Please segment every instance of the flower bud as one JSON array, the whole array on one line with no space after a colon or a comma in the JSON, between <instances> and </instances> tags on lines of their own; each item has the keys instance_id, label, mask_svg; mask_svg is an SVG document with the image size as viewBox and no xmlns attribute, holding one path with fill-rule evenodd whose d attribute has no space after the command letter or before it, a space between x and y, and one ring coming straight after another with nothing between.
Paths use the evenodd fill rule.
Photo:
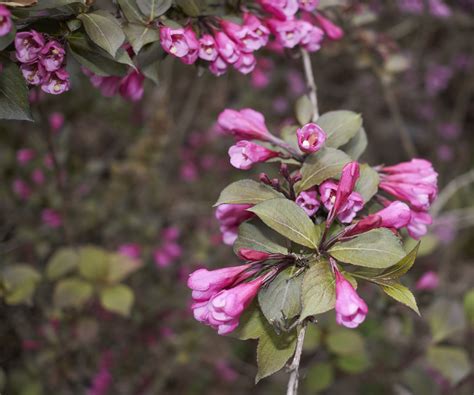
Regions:
<instances>
[{"instance_id":1,"label":"flower bud","mask_svg":"<svg viewBox=\"0 0 474 395\"><path fill-rule=\"evenodd\" d=\"M279 156L279 152L272 151L264 147L251 142L245 140L241 140L234 145L230 147L228 151L230 158L230 163L235 167L239 169L247 170L251 168L253 164L267 161L269 159Z\"/></svg>"},{"instance_id":2,"label":"flower bud","mask_svg":"<svg viewBox=\"0 0 474 395\"><path fill-rule=\"evenodd\" d=\"M316 152L321 149L326 139L326 134L318 125L313 123L310 123L297 130L297 136L299 148L306 153L312 153Z\"/></svg>"}]
</instances>

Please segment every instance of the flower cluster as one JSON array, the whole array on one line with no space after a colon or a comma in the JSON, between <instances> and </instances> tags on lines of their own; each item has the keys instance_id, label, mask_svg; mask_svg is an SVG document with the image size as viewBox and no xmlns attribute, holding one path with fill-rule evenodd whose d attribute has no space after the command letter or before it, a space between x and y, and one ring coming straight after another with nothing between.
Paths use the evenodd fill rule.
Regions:
<instances>
[{"instance_id":1,"label":"flower cluster","mask_svg":"<svg viewBox=\"0 0 474 395\"><path fill-rule=\"evenodd\" d=\"M163 49L168 53L178 58L185 64L193 64L198 61L202 63L207 62L209 70L214 74L219 76L225 73L230 65L241 73L247 74L253 71L257 63L254 52L268 45L277 50L299 46L311 52L318 51L325 33L330 39L339 39L343 35L342 30L331 22L320 13L315 11L319 1L299 1L295 0L279 1L258 0L261 9L257 12L244 11L241 23L221 18L212 18L212 20L203 20L202 25L196 27L200 32L200 37L196 33L194 27L190 24L184 27L174 28L164 25L160 27L160 39ZM300 19L295 16L301 10ZM269 42L272 34L274 40Z\"/></svg>"},{"instance_id":2,"label":"flower cluster","mask_svg":"<svg viewBox=\"0 0 474 395\"><path fill-rule=\"evenodd\" d=\"M194 316L197 320L206 324L217 330L220 335L231 333L238 326L240 315L251 302L268 277L268 274L260 276L250 281L246 282L256 271L251 269L251 265L243 265L239 266L231 267L210 271L204 269L200 269L192 273L188 280L188 286L192 291L193 304L192 308Z\"/></svg>"},{"instance_id":3,"label":"flower cluster","mask_svg":"<svg viewBox=\"0 0 474 395\"><path fill-rule=\"evenodd\" d=\"M326 131L316 123L310 123L296 129L294 137L283 140L270 132L262 114L251 109L244 109L239 111L227 109L218 116L218 124L222 132L235 138L238 142L229 149L230 161L234 167L246 170L254 164L271 160L282 161L288 158L302 165L291 172L287 163L280 164L280 173L284 180L271 179L263 172L260 177L262 191L275 191L269 197L263 212L258 211L261 195L256 199L249 199L246 194L254 190L245 192L237 199L241 204L221 203L216 210L216 217L219 221L224 243L231 245L237 240L240 225L249 220L252 224L256 215L267 225L283 235L289 235L291 229L306 221L302 219L295 225L290 217L306 214L311 220L308 229L313 229L314 224L323 230L314 255L327 261L334 277L335 310L337 323L353 329L364 321L368 311L367 305L359 296L331 249L334 245L356 240L361 234L373 231L374 237L390 239L394 249L401 249L398 260L403 256L404 252L399 245L399 229L406 228L410 236L417 239L427 232L426 224L432 221L427 211L437 194L437 174L429 161L418 159L391 166L380 166L370 169L370 185L377 179L378 187L371 195L364 194L357 186L359 182L367 182L367 174L363 178L362 168L356 160L347 160L337 172L331 171L326 178L310 184L303 190L296 185L309 173L317 173L328 168L325 164L304 173L300 167L306 165L306 159L315 159L316 166L323 156L318 154L322 149L329 157L333 151L326 149L327 136L340 131L334 129ZM259 241L246 244L246 238L253 238L253 233L242 238L236 254L247 263L241 266L211 271L200 269L190 275L188 285L193 291L193 309L195 318L217 329L220 335L229 333L237 327L241 313L257 293L264 282L271 279L298 259L305 261L306 252L300 251L301 257L297 258L289 252L285 254L277 250L270 252ZM290 240L314 246L311 237L300 239L303 229L295 229L295 240L289 236ZM288 201L277 210L269 209L273 201ZM361 249L373 250L373 245L369 244ZM254 274L267 272L255 278ZM388 265L397 264L396 259ZM278 210L289 211L280 214ZM382 208L374 211L377 205Z\"/></svg>"},{"instance_id":4,"label":"flower cluster","mask_svg":"<svg viewBox=\"0 0 474 395\"><path fill-rule=\"evenodd\" d=\"M70 87L69 73L65 70L65 50L61 43L53 39L49 39L45 35L34 30L17 33L15 38L16 58L21 64L20 68L23 75L28 84L32 86L40 86L43 91L47 93L56 95L68 91Z\"/></svg>"}]
</instances>

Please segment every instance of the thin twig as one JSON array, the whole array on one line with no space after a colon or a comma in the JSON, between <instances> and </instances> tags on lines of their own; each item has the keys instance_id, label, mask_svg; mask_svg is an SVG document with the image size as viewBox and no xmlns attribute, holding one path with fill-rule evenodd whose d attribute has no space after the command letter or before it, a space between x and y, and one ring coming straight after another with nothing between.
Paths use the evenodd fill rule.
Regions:
<instances>
[{"instance_id":1,"label":"thin twig","mask_svg":"<svg viewBox=\"0 0 474 395\"><path fill-rule=\"evenodd\" d=\"M309 92L309 97L311 102L313 106L313 111L312 122L316 121L319 117L319 110L317 96L317 89L313 73L311 61L309 53L305 49L301 49L301 53L303 62L304 71Z\"/></svg>"},{"instance_id":2,"label":"thin twig","mask_svg":"<svg viewBox=\"0 0 474 395\"><path fill-rule=\"evenodd\" d=\"M471 170L455 178L450 182L447 185L441 192L433 205L431 211L431 213L435 218L437 215L445 205L458 190L474 182L474 169Z\"/></svg>"},{"instance_id":3,"label":"thin twig","mask_svg":"<svg viewBox=\"0 0 474 395\"><path fill-rule=\"evenodd\" d=\"M287 391L287 395L297 395L298 389L299 374L299 370L300 362L302 354L305 335L307 326L307 322L303 321L301 328L298 335L295 353L291 365L289 366L290 376L288 383Z\"/></svg>"}]
</instances>

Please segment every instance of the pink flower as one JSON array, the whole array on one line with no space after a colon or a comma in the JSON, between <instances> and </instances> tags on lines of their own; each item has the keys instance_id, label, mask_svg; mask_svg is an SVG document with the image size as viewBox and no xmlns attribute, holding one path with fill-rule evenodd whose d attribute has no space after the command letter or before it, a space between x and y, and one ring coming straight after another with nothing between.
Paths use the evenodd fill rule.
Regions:
<instances>
[{"instance_id":1,"label":"pink flower","mask_svg":"<svg viewBox=\"0 0 474 395\"><path fill-rule=\"evenodd\" d=\"M380 186L381 189L401 200L408 202L416 209L421 210L427 210L437 195L437 174L434 170L431 163L425 160L419 159L413 159L409 162L404 162L394 166L384 167L382 170Z\"/></svg>"},{"instance_id":2,"label":"pink flower","mask_svg":"<svg viewBox=\"0 0 474 395\"><path fill-rule=\"evenodd\" d=\"M315 16L317 22L329 39L334 40L338 40L342 38L344 34L343 30L328 19L324 17L321 13L318 12Z\"/></svg>"},{"instance_id":3,"label":"pink flower","mask_svg":"<svg viewBox=\"0 0 474 395\"><path fill-rule=\"evenodd\" d=\"M269 141L273 138L266 126L264 116L258 112L247 108L239 111L227 109L220 113L218 120L219 126L226 132L235 136L237 139L242 140L246 139L251 140L253 139L265 141Z\"/></svg>"},{"instance_id":4,"label":"pink flower","mask_svg":"<svg viewBox=\"0 0 474 395\"><path fill-rule=\"evenodd\" d=\"M350 223L354 218L358 211L362 209L364 204L363 200L359 193L353 191L346 199L343 205L339 209L336 215L341 222L346 223ZM321 201L327 210L331 213L336 212L333 208L337 197L338 184L330 180L328 180L321 184L319 187L321 197Z\"/></svg>"},{"instance_id":5,"label":"pink flower","mask_svg":"<svg viewBox=\"0 0 474 395\"><path fill-rule=\"evenodd\" d=\"M42 223L51 228L57 228L61 226L62 224L62 218L60 214L56 210L50 209L44 209L41 214Z\"/></svg>"},{"instance_id":6,"label":"pink flower","mask_svg":"<svg viewBox=\"0 0 474 395\"><path fill-rule=\"evenodd\" d=\"M253 164L267 161L269 159L279 156L279 152L272 151L264 147L251 142L245 140L241 140L234 145L229 148L228 153L230 157L230 163L235 167L239 169L246 170L250 169Z\"/></svg>"},{"instance_id":7,"label":"pink flower","mask_svg":"<svg viewBox=\"0 0 474 395\"><path fill-rule=\"evenodd\" d=\"M170 242L171 241L175 241L179 238L180 234L180 229L175 226L171 226L164 229L163 228L162 234L162 238L166 241Z\"/></svg>"},{"instance_id":8,"label":"pink flower","mask_svg":"<svg viewBox=\"0 0 474 395\"><path fill-rule=\"evenodd\" d=\"M252 86L258 89L263 88L269 85L270 81L270 72L274 67L273 63L269 58L258 57L256 66L251 75L251 82Z\"/></svg>"},{"instance_id":9,"label":"pink flower","mask_svg":"<svg viewBox=\"0 0 474 395\"><path fill-rule=\"evenodd\" d=\"M294 16L298 10L298 0L258 0L258 2L262 7L263 9L272 14L281 20L285 20L290 18Z\"/></svg>"},{"instance_id":10,"label":"pink flower","mask_svg":"<svg viewBox=\"0 0 474 395\"><path fill-rule=\"evenodd\" d=\"M318 51L321 47L321 43L324 37L324 32L319 28L306 21L300 21L298 25L300 30L300 34L301 38L299 44L305 49L310 52Z\"/></svg>"},{"instance_id":11,"label":"pink flower","mask_svg":"<svg viewBox=\"0 0 474 395\"><path fill-rule=\"evenodd\" d=\"M300 10L301 9L310 12L315 10L318 6L319 4L319 0L298 0Z\"/></svg>"},{"instance_id":12,"label":"pink flower","mask_svg":"<svg viewBox=\"0 0 474 395\"><path fill-rule=\"evenodd\" d=\"M304 191L300 193L297 197L295 202L299 206L310 216L314 215L318 210L320 206L320 202L317 198L317 193L314 189L309 191Z\"/></svg>"},{"instance_id":13,"label":"pink flower","mask_svg":"<svg viewBox=\"0 0 474 395\"><path fill-rule=\"evenodd\" d=\"M266 260L273 256L272 255L272 254L266 252L254 250L250 249L243 248L238 251L238 255L242 258L249 261L253 261L253 262Z\"/></svg>"},{"instance_id":14,"label":"pink flower","mask_svg":"<svg viewBox=\"0 0 474 395\"><path fill-rule=\"evenodd\" d=\"M335 274L336 278L336 301L335 305L336 315L336 322L340 325L342 325L348 328L355 328L364 321L369 309L363 299L359 297L353 286L336 270Z\"/></svg>"},{"instance_id":15,"label":"pink flower","mask_svg":"<svg viewBox=\"0 0 474 395\"><path fill-rule=\"evenodd\" d=\"M40 85L44 82L47 75L42 65L38 63L32 63L30 64L22 64L20 67L23 76L29 85L35 86Z\"/></svg>"},{"instance_id":16,"label":"pink flower","mask_svg":"<svg viewBox=\"0 0 474 395\"><path fill-rule=\"evenodd\" d=\"M398 201L390 203L387 207L362 219L351 228L348 228L347 232L345 232L345 236L353 235L369 231L369 230L381 227L397 229L407 226L411 219L411 210L405 203Z\"/></svg>"},{"instance_id":17,"label":"pink flower","mask_svg":"<svg viewBox=\"0 0 474 395\"><path fill-rule=\"evenodd\" d=\"M195 33L191 27L192 26L187 26L184 31L184 35L187 42L188 48L188 53L179 59L184 63L187 64L191 64L195 63L199 56L200 45Z\"/></svg>"},{"instance_id":18,"label":"pink flower","mask_svg":"<svg viewBox=\"0 0 474 395\"><path fill-rule=\"evenodd\" d=\"M37 185L41 185L44 184L45 180L45 176L42 170L37 168L33 170L31 178L33 182Z\"/></svg>"},{"instance_id":19,"label":"pink flower","mask_svg":"<svg viewBox=\"0 0 474 395\"><path fill-rule=\"evenodd\" d=\"M256 60L255 56L251 53L249 53L241 52L239 59L233 65L236 70L243 74L247 74L253 71L256 65Z\"/></svg>"},{"instance_id":20,"label":"pink flower","mask_svg":"<svg viewBox=\"0 0 474 395\"><path fill-rule=\"evenodd\" d=\"M124 98L133 101L138 101L142 98L144 91L143 83L145 78L143 74L135 70L133 70L120 81L119 90L120 95Z\"/></svg>"},{"instance_id":21,"label":"pink flower","mask_svg":"<svg viewBox=\"0 0 474 395\"><path fill-rule=\"evenodd\" d=\"M215 270L199 269L190 274L187 283L188 287L192 290L192 298L196 301L206 301L219 292L235 283L238 280L244 280L250 276L251 272L245 273L251 266L251 264L245 264L247 265L233 266Z\"/></svg>"},{"instance_id":22,"label":"pink flower","mask_svg":"<svg viewBox=\"0 0 474 395\"><path fill-rule=\"evenodd\" d=\"M199 44L195 35L190 26L186 28L171 28L167 26L162 26L160 29L160 41L163 48L166 52L180 58L190 55L186 60L188 63L195 55L197 59L198 54Z\"/></svg>"},{"instance_id":23,"label":"pink flower","mask_svg":"<svg viewBox=\"0 0 474 395\"><path fill-rule=\"evenodd\" d=\"M19 165L23 166L25 165L35 158L36 154L34 150L28 148L24 148L19 150L16 152L16 159Z\"/></svg>"},{"instance_id":24,"label":"pink flower","mask_svg":"<svg viewBox=\"0 0 474 395\"><path fill-rule=\"evenodd\" d=\"M192 305L193 312L195 319L208 325L217 330L220 335L227 334L235 330L239 323L240 316L245 309L251 302L258 292L264 281L264 277L260 277L250 282L242 283L230 289L225 289L214 295L208 300L197 302Z\"/></svg>"},{"instance_id":25,"label":"pink flower","mask_svg":"<svg viewBox=\"0 0 474 395\"><path fill-rule=\"evenodd\" d=\"M160 268L164 268L170 266L173 262L173 258L168 254L160 248L159 248L154 251L153 255L155 263L155 265L159 267Z\"/></svg>"},{"instance_id":26,"label":"pink flower","mask_svg":"<svg viewBox=\"0 0 474 395\"><path fill-rule=\"evenodd\" d=\"M65 55L65 51L63 47L59 42L55 40L51 40L43 47L40 53L40 62L47 72L57 71L62 66L64 59Z\"/></svg>"},{"instance_id":27,"label":"pink flower","mask_svg":"<svg viewBox=\"0 0 474 395\"><path fill-rule=\"evenodd\" d=\"M239 374L236 370L231 367L228 361L221 359L217 360L214 365L217 372L220 378L229 383L233 383L234 382L238 379L239 375Z\"/></svg>"},{"instance_id":28,"label":"pink flower","mask_svg":"<svg viewBox=\"0 0 474 395\"><path fill-rule=\"evenodd\" d=\"M136 260L140 258L141 254L141 248L139 244L133 243L129 243L127 244L123 244L119 246L117 250L119 254Z\"/></svg>"},{"instance_id":29,"label":"pink flower","mask_svg":"<svg viewBox=\"0 0 474 395\"><path fill-rule=\"evenodd\" d=\"M54 112L49 115L48 119L50 128L53 133L56 133L63 127L65 118L63 114L59 112Z\"/></svg>"},{"instance_id":30,"label":"pink flower","mask_svg":"<svg viewBox=\"0 0 474 395\"><path fill-rule=\"evenodd\" d=\"M427 271L420 277L415 286L416 290L424 290L428 291L436 289L439 285L439 281L440 281L439 277L437 273L433 271Z\"/></svg>"},{"instance_id":31,"label":"pink flower","mask_svg":"<svg viewBox=\"0 0 474 395\"><path fill-rule=\"evenodd\" d=\"M328 218L328 223L331 223L333 218L337 215L341 215L341 211L346 211L351 203L355 204L358 200L362 200L359 194L352 196L356 181L359 178L360 172L359 164L355 161L347 164L343 167L341 177L337 188L333 206L330 211ZM349 210L353 213L351 214L344 215L344 217L350 216L350 220L342 221L345 222L350 222L355 215L354 210ZM351 195L353 199L350 199Z\"/></svg>"},{"instance_id":32,"label":"pink flower","mask_svg":"<svg viewBox=\"0 0 474 395\"><path fill-rule=\"evenodd\" d=\"M306 153L312 153L316 152L321 149L326 139L327 135L318 125L313 123L310 123L297 130L297 136L299 148Z\"/></svg>"},{"instance_id":33,"label":"pink flower","mask_svg":"<svg viewBox=\"0 0 474 395\"><path fill-rule=\"evenodd\" d=\"M212 62L216 60L218 56L218 52L217 48L216 43L213 36L209 34L204 34L199 40L199 58Z\"/></svg>"},{"instance_id":34,"label":"pink flower","mask_svg":"<svg viewBox=\"0 0 474 395\"><path fill-rule=\"evenodd\" d=\"M22 200L26 200L31 196L32 192L30 186L23 180L18 178L13 181L13 185L12 188L14 193Z\"/></svg>"},{"instance_id":35,"label":"pink flower","mask_svg":"<svg viewBox=\"0 0 474 395\"><path fill-rule=\"evenodd\" d=\"M220 229L223 235L223 242L228 245L232 245L237 238L238 232L238 228L241 223L253 217L254 214L246 210L251 207L251 205L239 204L222 204L217 207L215 215L220 224Z\"/></svg>"},{"instance_id":36,"label":"pink flower","mask_svg":"<svg viewBox=\"0 0 474 395\"><path fill-rule=\"evenodd\" d=\"M47 93L56 95L61 94L69 90L70 87L69 74L65 69L59 69L59 70L52 72L43 83L41 87L42 90Z\"/></svg>"},{"instance_id":37,"label":"pink flower","mask_svg":"<svg viewBox=\"0 0 474 395\"><path fill-rule=\"evenodd\" d=\"M416 240L418 240L427 233L427 225L432 224L432 218L429 213L423 211L411 210L411 216L410 221L407 226L407 229L410 236Z\"/></svg>"},{"instance_id":38,"label":"pink flower","mask_svg":"<svg viewBox=\"0 0 474 395\"><path fill-rule=\"evenodd\" d=\"M210 64L209 69L211 73L217 76L223 75L227 70L228 69L228 65L225 61L221 56L219 56Z\"/></svg>"},{"instance_id":39,"label":"pink flower","mask_svg":"<svg viewBox=\"0 0 474 395\"><path fill-rule=\"evenodd\" d=\"M215 32L215 38L220 57L225 61L230 64L236 63L240 56L240 52L237 44L225 33L221 31Z\"/></svg>"},{"instance_id":40,"label":"pink flower","mask_svg":"<svg viewBox=\"0 0 474 395\"><path fill-rule=\"evenodd\" d=\"M277 19L271 19L267 21L267 22L278 43L287 48L294 48L300 41L302 37L302 31L300 28L299 21L293 20L286 20L282 21Z\"/></svg>"},{"instance_id":41,"label":"pink flower","mask_svg":"<svg viewBox=\"0 0 474 395\"><path fill-rule=\"evenodd\" d=\"M254 35L247 38L246 46L253 51L257 50L267 45L270 33L269 29L252 13L246 12L243 17L244 26L246 26Z\"/></svg>"},{"instance_id":42,"label":"pink flower","mask_svg":"<svg viewBox=\"0 0 474 395\"><path fill-rule=\"evenodd\" d=\"M16 56L19 62L24 63L30 63L38 59L38 57L45 44L45 40L42 34L39 33L34 30L27 32L21 32L16 34L15 40Z\"/></svg>"},{"instance_id":43,"label":"pink flower","mask_svg":"<svg viewBox=\"0 0 474 395\"><path fill-rule=\"evenodd\" d=\"M7 7L3 6L5 5L0 5L0 36L4 36L8 34L11 30L13 25L11 18L11 14Z\"/></svg>"}]
</instances>

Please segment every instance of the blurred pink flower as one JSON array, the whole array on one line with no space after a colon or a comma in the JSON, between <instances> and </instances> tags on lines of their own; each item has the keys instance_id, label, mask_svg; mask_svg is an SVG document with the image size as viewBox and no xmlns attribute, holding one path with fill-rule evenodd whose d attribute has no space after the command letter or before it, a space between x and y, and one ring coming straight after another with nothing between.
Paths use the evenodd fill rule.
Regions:
<instances>
[{"instance_id":1,"label":"blurred pink flower","mask_svg":"<svg viewBox=\"0 0 474 395\"><path fill-rule=\"evenodd\" d=\"M12 188L14 193L22 200L28 200L32 193L32 191L30 187L24 180L18 178L13 181L13 183Z\"/></svg>"},{"instance_id":2,"label":"blurred pink flower","mask_svg":"<svg viewBox=\"0 0 474 395\"><path fill-rule=\"evenodd\" d=\"M433 271L427 271L419 278L415 286L416 290L421 290L430 291L436 289L439 285L439 281L440 281L439 277L437 273Z\"/></svg>"},{"instance_id":3,"label":"blurred pink flower","mask_svg":"<svg viewBox=\"0 0 474 395\"><path fill-rule=\"evenodd\" d=\"M230 383L234 382L238 379L239 375L237 371L231 367L229 363L222 359L220 359L215 362L215 367L218 374L221 379L225 381Z\"/></svg>"},{"instance_id":4,"label":"blurred pink flower","mask_svg":"<svg viewBox=\"0 0 474 395\"><path fill-rule=\"evenodd\" d=\"M64 119L65 121L64 115L60 112L54 112L49 115L48 119L50 128L53 133L56 133L60 131L64 124Z\"/></svg>"},{"instance_id":5,"label":"blurred pink flower","mask_svg":"<svg viewBox=\"0 0 474 395\"><path fill-rule=\"evenodd\" d=\"M60 214L60 213L55 210L51 209L44 209L41 214L41 217L43 224L51 228L57 228L61 226L62 224L62 218Z\"/></svg>"},{"instance_id":6,"label":"blurred pink flower","mask_svg":"<svg viewBox=\"0 0 474 395\"><path fill-rule=\"evenodd\" d=\"M23 166L27 164L32 160L35 158L36 154L34 150L33 149L25 148L21 148L23 149L19 149L16 153L16 159L19 165Z\"/></svg>"},{"instance_id":7,"label":"blurred pink flower","mask_svg":"<svg viewBox=\"0 0 474 395\"><path fill-rule=\"evenodd\" d=\"M338 26L318 12L315 16L317 22L328 38L332 40L338 40L342 38L344 34L343 30Z\"/></svg>"},{"instance_id":8,"label":"blurred pink flower","mask_svg":"<svg viewBox=\"0 0 474 395\"><path fill-rule=\"evenodd\" d=\"M266 11L272 14L276 17L282 20L290 19L295 15L298 10L298 0L258 0L258 2L262 7Z\"/></svg>"},{"instance_id":9,"label":"blurred pink flower","mask_svg":"<svg viewBox=\"0 0 474 395\"><path fill-rule=\"evenodd\" d=\"M11 14L7 7L1 3L0 8L0 36L4 36L11 32L13 25L11 18Z\"/></svg>"},{"instance_id":10,"label":"blurred pink flower","mask_svg":"<svg viewBox=\"0 0 474 395\"><path fill-rule=\"evenodd\" d=\"M31 177L32 181L37 185L41 185L44 184L45 180L45 176L43 170L37 168L33 170Z\"/></svg>"},{"instance_id":11,"label":"blurred pink flower","mask_svg":"<svg viewBox=\"0 0 474 395\"><path fill-rule=\"evenodd\" d=\"M139 244L135 243L126 243L128 244L123 244L119 246L117 252L122 255L133 259L139 259L141 255L141 248Z\"/></svg>"}]
</instances>

